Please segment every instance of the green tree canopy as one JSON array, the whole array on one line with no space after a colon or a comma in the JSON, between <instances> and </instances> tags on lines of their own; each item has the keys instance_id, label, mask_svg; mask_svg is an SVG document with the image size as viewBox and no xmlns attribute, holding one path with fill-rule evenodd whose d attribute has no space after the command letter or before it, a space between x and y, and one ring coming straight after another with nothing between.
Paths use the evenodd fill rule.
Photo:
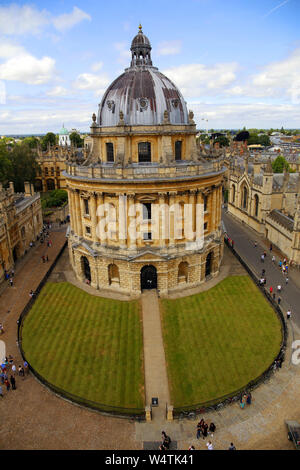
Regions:
<instances>
[{"instance_id":1,"label":"green tree canopy","mask_svg":"<svg viewBox=\"0 0 300 470\"><path fill-rule=\"evenodd\" d=\"M227 137L223 135L221 135L216 138L214 142L217 143L219 143L220 147L228 146L229 145L229 141L228 137Z\"/></svg>"},{"instance_id":2,"label":"green tree canopy","mask_svg":"<svg viewBox=\"0 0 300 470\"><path fill-rule=\"evenodd\" d=\"M42 150L46 151L49 143L50 143L51 146L56 144L57 142L56 136L54 133L50 132L48 132L42 139L41 144L42 142Z\"/></svg>"},{"instance_id":3,"label":"green tree canopy","mask_svg":"<svg viewBox=\"0 0 300 470\"><path fill-rule=\"evenodd\" d=\"M289 165L285 158L281 155L278 155L274 161L272 163L273 172L276 173L283 173L284 169L287 171L289 171Z\"/></svg>"},{"instance_id":4,"label":"green tree canopy","mask_svg":"<svg viewBox=\"0 0 300 470\"><path fill-rule=\"evenodd\" d=\"M59 207L63 205L68 199L68 195L66 190L61 189L56 189L42 196L42 207L45 208Z\"/></svg>"},{"instance_id":5,"label":"green tree canopy","mask_svg":"<svg viewBox=\"0 0 300 470\"><path fill-rule=\"evenodd\" d=\"M70 140L73 145L79 147L77 148L82 148L84 144L84 141L77 132L75 132L75 131L71 133L69 137L70 137Z\"/></svg>"},{"instance_id":6,"label":"green tree canopy","mask_svg":"<svg viewBox=\"0 0 300 470\"><path fill-rule=\"evenodd\" d=\"M32 149L35 149L37 146L40 140L33 136L29 137L27 137L22 140L22 144L23 143L27 145Z\"/></svg>"}]
</instances>

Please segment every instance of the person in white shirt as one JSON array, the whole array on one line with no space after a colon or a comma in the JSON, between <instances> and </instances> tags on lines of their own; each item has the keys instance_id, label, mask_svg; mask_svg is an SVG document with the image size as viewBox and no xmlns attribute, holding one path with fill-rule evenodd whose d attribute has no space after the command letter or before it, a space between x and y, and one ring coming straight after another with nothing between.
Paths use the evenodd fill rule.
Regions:
<instances>
[{"instance_id":1,"label":"person in white shirt","mask_svg":"<svg viewBox=\"0 0 300 470\"><path fill-rule=\"evenodd\" d=\"M208 441L207 445L206 443L208 450L213 450L214 449L212 444L211 441Z\"/></svg>"},{"instance_id":2,"label":"person in white shirt","mask_svg":"<svg viewBox=\"0 0 300 470\"><path fill-rule=\"evenodd\" d=\"M287 319L290 319L291 315L291 310L288 310L287 313Z\"/></svg>"}]
</instances>

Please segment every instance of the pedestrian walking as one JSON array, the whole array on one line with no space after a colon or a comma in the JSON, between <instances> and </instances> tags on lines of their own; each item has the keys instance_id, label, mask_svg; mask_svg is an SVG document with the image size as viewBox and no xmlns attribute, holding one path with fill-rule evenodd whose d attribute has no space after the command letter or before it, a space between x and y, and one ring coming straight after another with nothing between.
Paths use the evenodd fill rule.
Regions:
<instances>
[{"instance_id":1,"label":"pedestrian walking","mask_svg":"<svg viewBox=\"0 0 300 470\"><path fill-rule=\"evenodd\" d=\"M12 388L12 390L16 390L16 384L15 379L11 374L10 381Z\"/></svg>"},{"instance_id":2,"label":"pedestrian walking","mask_svg":"<svg viewBox=\"0 0 300 470\"><path fill-rule=\"evenodd\" d=\"M281 298L279 295L277 300L278 304L279 306L281 302Z\"/></svg>"},{"instance_id":3,"label":"pedestrian walking","mask_svg":"<svg viewBox=\"0 0 300 470\"><path fill-rule=\"evenodd\" d=\"M269 249L271 252L272 250L273 246L272 248L272 244L271 242Z\"/></svg>"},{"instance_id":4,"label":"pedestrian walking","mask_svg":"<svg viewBox=\"0 0 300 470\"><path fill-rule=\"evenodd\" d=\"M287 285L289 280L287 276L285 279L286 286Z\"/></svg>"},{"instance_id":5,"label":"pedestrian walking","mask_svg":"<svg viewBox=\"0 0 300 470\"><path fill-rule=\"evenodd\" d=\"M264 254L262 254L261 257L261 262L264 262Z\"/></svg>"},{"instance_id":6,"label":"pedestrian walking","mask_svg":"<svg viewBox=\"0 0 300 470\"><path fill-rule=\"evenodd\" d=\"M277 287L277 292L279 292L280 293L282 289L282 287L283 286L279 285Z\"/></svg>"},{"instance_id":7,"label":"pedestrian walking","mask_svg":"<svg viewBox=\"0 0 300 470\"><path fill-rule=\"evenodd\" d=\"M265 273L265 269L262 269L262 273L261 276L264 277Z\"/></svg>"},{"instance_id":8,"label":"pedestrian walking","mask_svg":"<svg viewBox=\"0 0 300 470\"><path fill-rule=\"evenodd\" d=\"M13 373L16 374L16 367L14 363L11 368Z\"/></svg>"},{"instance_id":9,"label":"pedestrian walking","mask_svg":"<svg viewBox=\"0 0 300 470\"><path fill-rule=\"evenodd\" d=\"M0 395L3 399L3 392L1 384L0 387Z\"/></svg>"},{"instance_id":10,"label":"pedestrian walking","mask_svg":"<svg viewBox=\"0 0 300 470\"><path fill-rule=\"evenodd\" d=\"M252 396L250 391L247 395L246 401L248 405L251 405L252 400Z\"/></svg>"},{"instance_id":11,"label":"pedestrian walking","mask_svg":"<svg viewBox=\"0 0 300 470\"><path fill-rule=\"evenodd\" d=\"M274 302L276 299L276 295L277 294L273 293L273 298Z\"/></svg>"},{"instance_id":12,"label":"pedestrian walking","mask_svg":"<svg viewBox=\"0 0 300 470\"><path fill-rule=\"evenodd\" d=\"M7 391L11 390L10 389L10 381L9 383L8 379L5 379L4 383L6 386Z\"/></svg>"},{"instance_id":13,"label":"pedestrian walking","mask_svg":"<svg viewBox=\"0 0 300 470\"><path fill-rule=\"evenodd\" d=\"M257 241L254 242L254 246L256 249L257 245Z\"/></svg>"},{"instance_id":14,"label":"pedestrian walking","mask_svg":"<svg viewBox=\"0 0 300 470\"><path fill-rule=\"evenodd\" d=\"M11 278L9 279L10 285L12 288L13 286L13 279Z\"/></svg>"},{"instance_id":15,"label":"pedestrian walking","mask_svg":"<svg viewBox=\"0 0 300 470\"><path fill-rule=\"evenodd\" d=\"M269 291L271 296L272 292L273 294L273 289L271 285Z\"/></svg>"},{"instance_id":16,"label":"pedestrian walking","mask_svg":"<svg viewBox=\"0 0 300 470\"><path fill-rule=\"evenodd\" d=\"M216 428L215 424L212 422L211 421L209 428L208 434L211 434L213 438L213 433L215 432Z\"/></svg>"},{"instance_id":17,"label":"pedestrian walking","mask_svg":"<svg viewBox=\"0 0 300 470\"><path fill-rule=\"evenodd\" d=\"M287 319L288 321L291 317L291 310L288 310L287 313Z\"/></svg>"},{"instance_id":18,"label":"pedestrian walking","mask_svg":"<svg viewBox=\"0 0 300 470\"><path fill-rule=\"evenodd\" d=\"M0 334L3 334L4 332L4 328L2 324L0 322Z\"/></svg>"},{"instance_id":19,"label":"pedestrian walking","mask_svg":"<svg viewBox=\"0 0 300 470\"><path fill-rule=\"evenodd\" d=\"M272 257L272 262L275 263L276 259L274 255Z\"/></svg>"},{"instance_id":20,"label":"pedestrian walking","mask_svg":"<svg viewBox=\"0 0 300 470\"><path fill-rule=\"evenodd\" d=\"M229 450L236 450L236 448L233 443L231 443L228 449Z\"/></svg>"},{"instance_id":21,"label":"pedestrian walking","mask_svg":"<svg viewBox=\"0 0 300 470\"><path fill-rule=\"evenodd\" d=\"M29 367L27 361L24 361L23 367L24 365L24 371L26 374L27 376L29 373Z\"/></svg>"},{"instance_id":22,"label":"pedestrian walking","mask_svg":"<svg viewBox=\"0 0 300 470\"><path fill-rule=\"evenodd\" d=\"M207 445L206 443L208 450L213 450L214 449L212 444L211 441L208 441Z\"/></svg>"},{"instance_id":23,"label":"pedestrian walking","mask_svg":"<svg viewBox=\"0 0 300 470\"><path fill-rule=\"evenodd\" d=\"M201 421L203 421L202 419L199 423L198 421L197 428L196 438L199 439L201 436L202 429L202 425Z\"/></svg>"}]
</instances>

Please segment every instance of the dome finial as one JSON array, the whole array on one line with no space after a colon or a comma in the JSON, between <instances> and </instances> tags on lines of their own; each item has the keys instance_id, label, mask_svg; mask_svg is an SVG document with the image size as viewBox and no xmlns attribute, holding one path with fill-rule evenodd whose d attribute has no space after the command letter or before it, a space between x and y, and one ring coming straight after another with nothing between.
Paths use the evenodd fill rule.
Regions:
<instances>
[{"instance_id":1,"label":"dome finial","mask_svg":"<svg viewBox=\"0 0 300 470\"><path fill-rule=\"evenodd\" d=\"M140 22L139 27L139 32L143 33L142 32L142 26Z\"/></svg>"}]
</instances>

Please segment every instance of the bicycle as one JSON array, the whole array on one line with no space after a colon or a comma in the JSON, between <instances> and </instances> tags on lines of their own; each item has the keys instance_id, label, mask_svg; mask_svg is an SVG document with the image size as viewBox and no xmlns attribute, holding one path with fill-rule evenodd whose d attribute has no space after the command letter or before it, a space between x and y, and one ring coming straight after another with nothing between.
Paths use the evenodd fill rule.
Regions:
<instances>
[{"instance_id":1,"label":"bicycle","mask_svg":"<svg viewBox=\"0 0 300 470\"><path fill-rule=\"evenodd\" d=\"M186 418L190 420L195 420L196 418L196 413L192 411L182 411L179 415L179 420L182 420Z\"/></svg>"}]
</instances>

